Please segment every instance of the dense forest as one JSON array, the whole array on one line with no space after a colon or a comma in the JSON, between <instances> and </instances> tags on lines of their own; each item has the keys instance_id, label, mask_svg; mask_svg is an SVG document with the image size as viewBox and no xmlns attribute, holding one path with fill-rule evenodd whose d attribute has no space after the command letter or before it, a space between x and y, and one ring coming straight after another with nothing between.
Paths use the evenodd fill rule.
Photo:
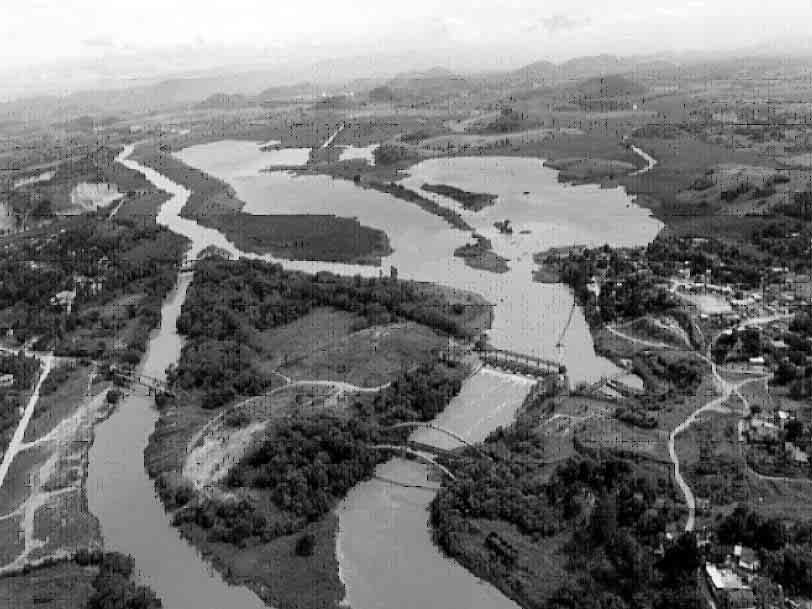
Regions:
<instances>
[{"instance_id":1,"label":"dense forest","mask_svg":"<svg viewBox=\"0 0 812 609\"><path fill-rule=\"evenodd\" d=\"M193 523L206 530L210 540L244 545L252 538L267 540L301 530L305 525L326 515L358 483L371 477L377 464L388 458L386 452L372 449L372 445L391 442L394 433L384 428L402 421L425 421L433 419L459 391L464 372L461 368L425 365L403 375L375 396L359 396L347 413L337 414L330 412L274 419L259 443L231 468L225 483L238 496L243 490L259 493L273 504L273 510L257 508L267 500L226 502L210 500L193 503L177 513L175 524ZM192 496L184 491L179 499L177 491L169 499L174 505L185 506Z\"/></svg>"},{"instance_id":2,"label":"dense forest","mask_svg":"<svg viewBox=\"0 0 812 609\"><path fill-rule=\"evenodd\" d=\"M92 582L93 590L85 609L160 609L163 605L152 590L146 586L136 583L137 575L135 571L135 564L132 557L115 552L87 551L83 550L75 554L74 561L82 567L98 567L98 573Z\"/></svg>"},{"instance_id":3,"label":"dense forest","mask_svg":"<svg viewBox=\"0 0 812 609\"><path fill-rule=\"evenodd\" d=\"M282 510L308 520L314 520L326 514L359 481L371 477L375 467L385 455L370 448L377 432L371 424L357 420L326 415L317 417L297 417L274 422L260 445L229 471L228 485L232 487L248 487L269 490L273 502Z\"/></svg>"},{"instance_id":4,"label":"dense forest","mask_svg":"<svg viewBox=\"0 0 812 609\"><path fill-rule=\"evenodd\" d=\"M140 225L126 221L109 222L93 215L64 220L57 230L15 241L7 247L0 265L0 308L3 312L0 324L13 330L16 339L22 342L33 336L39 337L37 348L54 348L57 354L112 359L127 359L132 363L137 362L146 347L149 331L159 323L161 302L175 282L176 268L186 246L186 240L157 225ZM113 301L129 295L138 296L137 305L133 306L126 323L116 326L113 316L101 314ZM51 303L54 295L65 290L76 292L70 311ZM128 327L125 349L114 349L115 334Z\"/></svg>"},{"instance_id":5,"label":"dense forest","mask_svg":"<svg viewBox=\"0 0 812 609\"><path fill-rule=\"evenodd\" d=\"M667 522L674 518L673 508L666 502L657 508L656 499L668 493L667 482L661 478L657 484L636 472L627 462L610 457L597 460L578 456L559 465L547 480L541 465L519 459L495 463L473 459L462 469L455 470L457 479L446 483L431 505L431 520L437 542L450 555L456 557L480 575L488 576L527 607L560 608L693 607L698 598L694 575L700 559L694 536L683 536L658 559L654 553ZM557 558L568 573L557 589L545 598L532 596L529 579L536 577L523 554L526 544L543 546L553 536L566 539ZM467 531L479 520L516 526L517 533L506 539L493 532L486 538L482 555L472 555ZM498 440L524 453L529 437L513 432L499 435Z\"/></svg>"},{"instance_id":6,"label":"dense forest","mask_svg":"<svg viewBox=\"0 0 812 609\"><path fill-rule=\"evenodd\" d=\"M364 316L369 325L388 323L403 318L419 322L455 336L468 336L474 332L469 323L472 312L462 306L449 305L439 297L432 298L412 283L388 279L345 278L326 273L312 275L284 270L280 265L244 260L228 262L218 258L200 262L177 324L178 331L187 337L180 362L169 378L185 389L199 389L207 392L207 407L218 407L237 396L261 393L271 380L269 375L258 370L256 349L252 344L252 336L259 332L289 323L304 316L314 308L327 305Z\"/></svg>"}]
</instances>

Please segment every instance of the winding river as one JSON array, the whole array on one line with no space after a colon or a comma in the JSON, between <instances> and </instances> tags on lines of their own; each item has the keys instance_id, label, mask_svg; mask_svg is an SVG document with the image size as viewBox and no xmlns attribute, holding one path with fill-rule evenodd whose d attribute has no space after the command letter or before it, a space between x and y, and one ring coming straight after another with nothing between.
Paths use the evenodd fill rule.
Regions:
<instances>
[{"instance_id":1,"label":"winding river","mask_svg":"<svg viewBox=\"0 0 812 609\"><path fill-rule=\"evenodd\" d=\"M537 159L485 157L430 160L413 167L403 184L418 190L423 182L442 183L498 195L497 205L478 213L460 211L471 226L492 240L496 252L510 259L510 271L500 275L470 268L451 252L471 239L469 234L450 228L443 220L401 200L322 176L295 177L285 172L259 173L260 168L300 154L283 150L262 152L256 143L225 141L188 148L177 155L181 160L230 183L251 213L327 213L358 218L363 224L385 230L395 251L383 261L383 268L273 259L290 269L376 276L393 264L401 277L435 282L478 292L495 304L494 325L489 335L492 344L565 362L574 381L591 380L616 371L612 363L596 355L584 317L577 309L562 350L555 345L574 303L566 287L531 282L532 253L554 246L574 243L631 245L648 242L660 227L620 189L602 190L595 186L564 187ZM416 481L426 487L426 469L414 462L395 459L379 467L378 477L355 487L339 507L338 555L349 604L355 609L460 606L485 609L515 607L513 602L442 555L430 541L426 507L436 492L431 488L405 488L385 480ZM107 547L132 554L142 579L156 590L168 609L238 608L263 606L257 597L245 588L227 586L173 529L143 467L143 452L157 417L149 399L133 393L97 431L91 457L88 484L90 509L99 518ZM511 421L531 385L525 379L485 369L470 378L436 422L472 441L482 440L492 429ZM172 195L159 213L158 222L190 239L192 256L214 244L237 256L244 255L219 232L178 216L190 192L157 172L129 159L130 147L118 159ZM162 378L166 367L177 360L182 343L174 328L191 276L182 274L177 288L163 305L161 329L154 336L143 364L145 373ZM516 229L513 235L502 235L492 227L495 220L509 218ZM428 432L416 432L422 442L442 445L448 440ZM457 203L438 197L441 204L457 208Z\"/></svg>"}]
</instances>

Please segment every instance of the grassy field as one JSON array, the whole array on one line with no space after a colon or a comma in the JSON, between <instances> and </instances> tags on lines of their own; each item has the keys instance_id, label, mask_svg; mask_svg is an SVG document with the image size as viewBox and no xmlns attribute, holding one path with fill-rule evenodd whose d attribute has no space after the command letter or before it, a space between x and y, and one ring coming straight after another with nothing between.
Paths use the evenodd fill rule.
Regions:
<instances>
[{"instance_id":1,"label":"grassy field","mask_svg":"<svg viewBox=\"0 0 812 609\"><path fill-rule=\"evenodd\" d=\"M161 192L143 192L139 191L131 195L127 195L122 202L115 216L119 220L134 221L140 224L148 224L155 223L157 215L161 207L169 198L168 194Z\"/></svg>"},{"instance_id":2,"label":"grassy field","mask_svg":"<svg viewBox=\"0 0 812 609\"><path fill-rule=\"evenodd\" d=\"M30 484L41 466L50 456L49 451L41 447L35 447L17 453L9 469L4 483L0 489L0 515L7 514L15 510L27 500L31 492Z\"/></svg>"},{"instance_id":3,"label":"grassy field","mask_svg":"<svg viewBox=\"0 0 812 609\"><path fill-rule=\"evenodd\" d=\"M83 491L76 490L56 497L34 514L34 537L45 542L42 546L33 550L29 555L32 560L50 555L58 551L63 551L72 554L82 548L101 546L101 533L97 519L89 512Z\"/></svg>"},{"instance_id":4,"label":"grassy field","mask_svg":"<svg viewBox=\"0 0 812 609\"><path fill-rule=\"evenodd\" d=\"M338 530L338 517L332 514L319 522L311 524L301 533L277 538L269 543L262 543L242 549L229 544L209 542L204 531L194 525L184 525L182 531L226 576L228 581L249 586L269 605L283 609L309 609L315 607L327 609L337 609L344 597L344 587L338 577L338 564L335 552L335 540ZM315 540L313 555L305 557L299 556L294 551L295 543L304 532L312 534Z\"/></svg>"},{"instance_id":5,"label":"grassy field","mask_svg":"<svg viewBox=\"0 0 812 609\"><path fill-rule=\"evenodd\" d=\"M79 367L70 372L68 377L54 392L46 394L41 393L26 431L24 442L30 442L47 434L52 430L66 417L72 414L83 399L85 399L89 381L90 367Z\"/></svg>"},{"instance_id":6,"label":"grassy field","mask_svg":"<svg viewBox=\"0 0 812 609\"><path fill-rule=\"evenodd\" d=\"M22 528L22 515L3 518L0 522L0 565L6 564L10 562L24 550L24 544L20 538L20 532Z\"/></svg>"},{"instance_id":7,"label":"grassy field","mask_svg":"<svg viewBox=\"0 0 812 609\"><path fill-rule=\"evenodd\" d=\"M461 550L455 557L460 563L477 576L491 582L505 594L524 606L535 606L552 595L572 575L564 568L567 558L562 548L570 538L569 532L540 540L524 535L512 524L497 520L471 519L466 534L455 534L455 539ZM485 546L485 540L492 531L516 548L519 557L515 566L508 572L493 553Z\"/></svg>"},{"instance_id":8,"label":"grassy field","mask_svg":"<svg viewBox=\"0 0 812 609\"><path fill-rule=\"evenodd\" d=\"M448 341L426 326L409 322L403 322L360 330L344 337L338 337L331 343L317 346L315 342L305 346L304 350L285 352L280 371L295 380L318 379L343 381L361 386L376 386L390 381L403 371L424 362L431 361L433 352L448 345Z\"/></svg>"},{"instance_id":9,"label":"grassy field","mask_svg":"<svg viewBox=\"0 0 812 609\"><path fill-rule=\"evenodd\" d=\"M94 568L81 567L73 562L64 562L48 567L35 569L29 573L0 578L0 607L11 609L85 609L88 600L93 591L92 581L97 573Z\"/></svg>"}]
</instances>

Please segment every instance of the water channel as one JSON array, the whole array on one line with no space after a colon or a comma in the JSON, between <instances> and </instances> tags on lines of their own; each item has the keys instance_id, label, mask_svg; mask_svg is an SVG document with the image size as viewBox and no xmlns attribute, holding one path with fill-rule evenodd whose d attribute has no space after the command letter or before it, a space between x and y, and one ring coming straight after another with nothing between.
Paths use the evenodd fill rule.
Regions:
<instances>
[{"instance_id":1,"label":"water channel","mask_svg":"<svg viewBox=\"0 0 812 609\"><path fill-rule=\"evenodd\" d=\"M489 336L494 345L563 361L573 380L592 380L616 370L611 363L595 354L584 316L577 310L562 350L554 346L574 301L566 287L531 282L532 253L557 245L576 243L630 245L648 242L660 227L620 189L602 190L595 186L565 187L558 183L554 171L543 168L537 159L505 158L463 158L426 161L412 168L405 184L418 190L423 182L442 183L498 195L497 205L478 213L461 211L467 222L492 240L496 252L510 259L510 271L501 275L473 269L451 253L471 238L469 234L450 228L443 220L401 200L323 176L296 177L284 172L259 172L262 167L302 157L303 151L261 151L255 142L226 141L191 147L178 153L179 159L229 183L246 203L246 213L327 213L358 218L363 224L385 230L395 251L383 261L383 270L396 265L401 277L435 282L480 293L495 305L494 324ZM377 478L356 486L340 506L339 558L349 604L356 609L444 606L495 608L516 606L508 598L443 556L430 540L426 508L435 491L391 485L384 479L427 481L424 466L397 459L380 466ZM90 510L99 518L107 547L132 554L145 582L153 587L169 609L263 606L246 588L228 587L172 528L143 468L143 451L157 416L148 398L132 394L98 430L92 451L88 483ZM472 441L481 440L496 427L510 422L531 384L527 380L484 369L470 379L437 421ZM190 192L155 171L128 159L129 148L118 159L173 196L159 212L158 222L191 239L193 255L212 244L243 256L221 233L178 216ZM146 374L161 377L167 366L178 359L182 342L174 328L190 278L187 274L163 307L161 328L151 343L143 365ZM377 276L381 270L375 267L272 259L291 269ZM510 218L516 228L513 235L502 235L492 227L494 219ZM418 431L419 440L443 446L448 439ZM453 207L457 203L439 198L440 203Z\"/></svg>"}]
</instances>

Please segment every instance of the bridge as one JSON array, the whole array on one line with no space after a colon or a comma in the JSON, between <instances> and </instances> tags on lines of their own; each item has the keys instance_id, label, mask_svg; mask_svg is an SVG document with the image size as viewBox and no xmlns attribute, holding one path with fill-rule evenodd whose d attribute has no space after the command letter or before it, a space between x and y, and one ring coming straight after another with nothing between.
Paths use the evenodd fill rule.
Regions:
<instances>
[{"instance_id":1,"label":"bridge","mask_svg":"<svg viewBox=\"0 0 812 609\"><path fill-rule=\"evenodd\" d=\"M596 394L605 387L609 388L624 396L637 395L641 393L641 390L621 381L622 377L628 375L628 372L620 372L615 374L607 376L603 376L596 382L586 387L583 391L586 394L592 395Z\"/></svg>"},{"instance_id":2,"label":"bridge","mask_svg":"<svg viewBox=\"0 0 812 609\"><path fill-rule=\"evenodd\" d=\"M172 396L175 394L170 390L166 381L148 375L135 373L115 368L112 371L114 375L124 379L131 384L137 384L146 388L149 394L154 394L163 393Z\"/></svg>"},{"instance_id":3,"label":"bridge","mask_svg":"<svg viewBox=\"0 0 812 609\"><path fill-rule=\"evenodd\" d=\"M457 480L450 470L438 462L431 455L411 448L406 446L398 445L380 444L369 447L374 450L380 450L384 451L397 452L408 455L433 467L452 480Z\"/></svg>"},{"instance_id":4,"label":"bridge","mask_svg":"<svg viewBox=\"0 0 812 609\"><path fill-rule=\"evenodd\" d=\"M415 421L413 422L404 422L382 429L385 431L401 429L416 428L428 429L440 432L452 438L467 447L472 449L491 460L492 456L484 452L476 445L470 442L458 434L452 431L435 424L428 422L423 422ZM437 449L433 447L436 451L442 449Z\"/></svg>"},{"instance_id":5,"label":"bridge","mask_svg":"<svg viewBox=\"0 0 812 609\"><path fill-rule=\"evenodd\" d=\"M475 350L484 364L517 373L533 376L548 376L552 374L566 373L566 368L558 362L540 357L504 349L499 349L491 347L483 347Z\"/></svg>"},{"instance_id":6,"label":"bridge","mask_svg":"<svg viewBox=\"0 0 812 609\"><path fill-rule=\"evenodd\" d=\"M197 258L188 253L178 265L180 272L186 272L193 271L196 263L211 257L218 257L227 260L232 260L235 258L229 250L212 245L210 245L197 254Z\"/></svg>"}]
</instances>

